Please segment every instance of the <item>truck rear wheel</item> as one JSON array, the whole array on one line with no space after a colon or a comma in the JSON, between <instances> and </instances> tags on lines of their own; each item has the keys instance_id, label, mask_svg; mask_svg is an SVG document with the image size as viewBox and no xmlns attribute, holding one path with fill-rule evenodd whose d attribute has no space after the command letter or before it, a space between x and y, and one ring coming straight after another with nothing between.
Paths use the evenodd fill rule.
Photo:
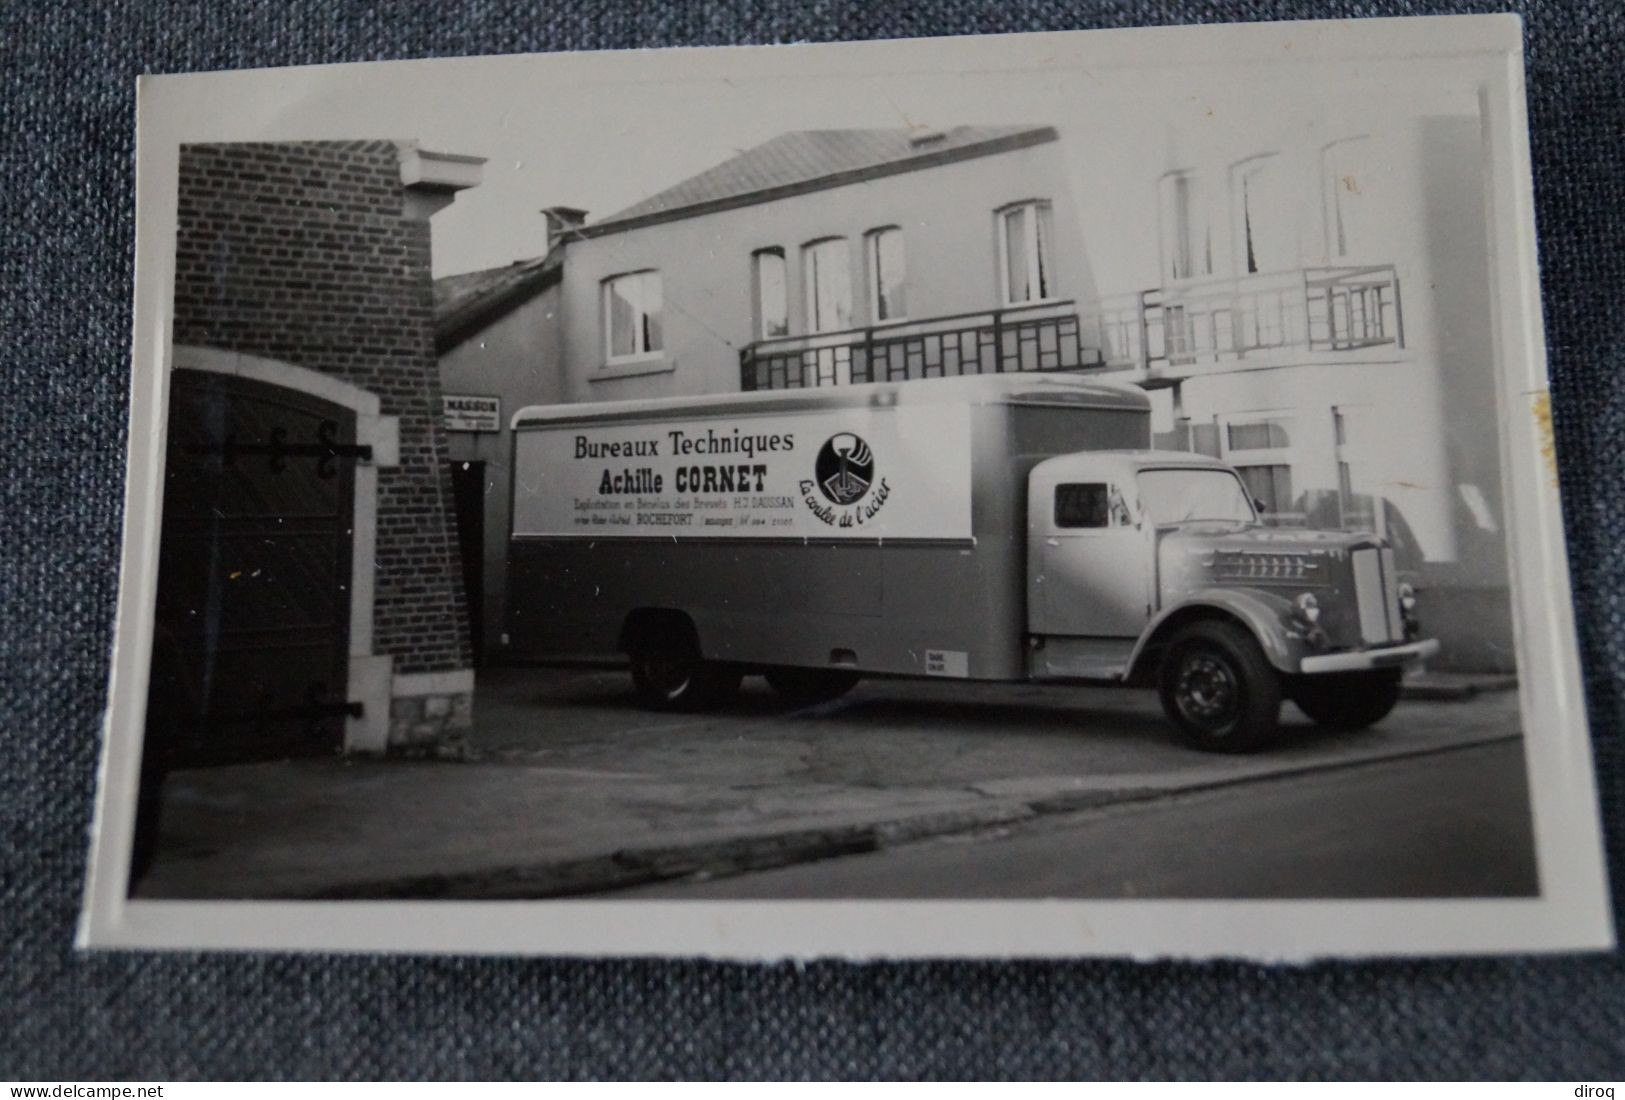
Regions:
<instances>
[{"instance_id":1,"label":"truck rear wheel","mask_svg":"<svg viewBox=\"0 0 1625 1100\"><path fill-rule=\"evenodd\" d=\"M633 681L641 702L651 709L670 711L698 711L724 702L738 690L743 674L737 667L704 660L693 640L682 636L642 639L629 653Z\"/></svg>"},{"instance_id":2,"label":"truck rear wheel","mask_svg":"<svg viewBox=\"0 0 1625 1100\"><path fill-rule=\"evenodd\" d=\"M808 706L832 700L851 690L860 679L858 673L840 669L794 668L767 669L763 674L770 687L782 698L799 706Z\"/></svg>"},{"instance_id":3,"label":"truck rear wheel","mask_svg":"<svg viewBox=\"0 0 1625 1100\"><path fill-rule=\"evenodd\" d=\"M1399 701L1401 687L1401 670L1396 668L1295 677L1288 686L1288 697L1317 724L1330 729L1350 731L1365 728L1383 719Z\"/></svg>"},{"instance_id":4,"label":"truck rear wheel","mask_svg":"<svg viewBox=\"0 0 1625 1100\"><path fill-rule=\"evenodd\" d=\"M1171 641L1160 670L1159 693L1166 714L1196 748L1211 752L1244 753L1266 747L1277 734L1282 692L1280 678L1249 631L1234 623L1208 620L1196 622L1180 630Z\"/></svg>"}]
</instances>

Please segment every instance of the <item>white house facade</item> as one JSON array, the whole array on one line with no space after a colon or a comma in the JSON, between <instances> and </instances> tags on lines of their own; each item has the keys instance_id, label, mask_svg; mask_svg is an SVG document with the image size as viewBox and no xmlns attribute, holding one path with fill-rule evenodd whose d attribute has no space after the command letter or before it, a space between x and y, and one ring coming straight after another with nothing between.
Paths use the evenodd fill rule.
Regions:
<instances>
[{"instance_id":1,"label":"white house facade","mask_svg":"<svg viewBox=\"0 0 1625 1100\"><path fill-rule=\"evenodd\" d=\"M1411 97L1391 89L1384 104L1288 104L1216 117L1196 104L1163 116L1161 128L1138 128L1108 111L1063 125L958 126L942 130L837 130L788 132L595 223L578 210L550 208L557 285L502 322L548 332L547 391L566 402L638 399L1018 371L1071 371L1123 378L1152 392L1159 445L1213 454L1236 465L1273 524L1374 529L1390 538L1415 579L1444 643L1441 667L1510 671L1513 657L1495 418L1484 150L1476 99ZM464 388L479 388L459 363L443 360ZM491 375L536 378L536 363Z\"/></svg>"}]
</instances>

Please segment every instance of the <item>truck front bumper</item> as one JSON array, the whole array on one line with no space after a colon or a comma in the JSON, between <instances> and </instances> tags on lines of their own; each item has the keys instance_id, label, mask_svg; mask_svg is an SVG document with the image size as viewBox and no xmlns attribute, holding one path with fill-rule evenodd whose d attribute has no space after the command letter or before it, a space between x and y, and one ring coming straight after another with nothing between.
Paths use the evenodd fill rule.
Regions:
<instances>
[{"instance_id":1,"label":"truck front bumper","mask_svg":"<svg viewBox=\"0 0 1625 1100\"><path fill-rule=\"evenodd\" d=\"M1304 675L1366 670L1398 666L1432 656L1439 651L1439 642L1433 638L1402 645L1303 657L1300 663L1300 672Z\"/></svg>"}]
</instances>

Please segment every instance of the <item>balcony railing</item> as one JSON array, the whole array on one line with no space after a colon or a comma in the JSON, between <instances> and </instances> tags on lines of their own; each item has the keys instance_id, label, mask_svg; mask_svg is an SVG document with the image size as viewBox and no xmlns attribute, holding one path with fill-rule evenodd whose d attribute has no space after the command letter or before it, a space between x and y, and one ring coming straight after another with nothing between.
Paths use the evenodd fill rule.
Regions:
<instances>
[{"instance_id":1,"label":"balcony railing","mask_svg":"<svg viewBox=\"0 0 1625 1100\"><path fill-rule=\"evenodd\" d=\"M1302 269L1279 273L1189 282L1107 300L1084 318L1086 338L1101 348L1108 368L1135 368L1155 374L1159 368L1219 362L1288 348L1310 352L1345 351L1386 346L1405 347L1398 277L1393 266L1382 266Z\"/></svg>"},{"instance_id":2,"label":"balcony railing","mask_svg":"<svg viewBox=\"0 0 1625 1100\"><path fill-rule=\"evenodd\" d=\"M1074 301L1055 302L895 323L845 331L765 340L745 346L740 353L743 391L797 388L1025 371L1040 372L1074 370L1105 365L1096 346L1086 341Z\"/></svg>"}]
</instances>

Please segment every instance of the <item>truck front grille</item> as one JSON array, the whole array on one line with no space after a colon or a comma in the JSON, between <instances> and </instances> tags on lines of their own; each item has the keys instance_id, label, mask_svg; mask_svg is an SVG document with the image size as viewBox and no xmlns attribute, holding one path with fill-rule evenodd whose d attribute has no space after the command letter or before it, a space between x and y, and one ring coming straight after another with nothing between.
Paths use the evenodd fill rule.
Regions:
<instances>
[{"instance_id":1,"label":"truck front grille","mask_svg":"<svg viewBox=\"0 0 1625 1100\"><path fill-rule=\"evenodd\" d=\"M1300 551L1221 550L1214 555L1213 577L1221 583L1267 584L1273 582L1296 585L1320 583L1325 568L1319 559Z\"/></svg>"},{"instance_id":2,"label":"truck front grille","mask_svg":"<svg viewBox=\"0 0 1625 1100\"><path fill-rule=\"evenodd\" d=\"M1362 642L1367 645L1384 644L1403 640L1403 626L1397 596L1394 553L1391 548L1367 548L1354 551L1351 555Z\"/></svg>"}]
</instances>

